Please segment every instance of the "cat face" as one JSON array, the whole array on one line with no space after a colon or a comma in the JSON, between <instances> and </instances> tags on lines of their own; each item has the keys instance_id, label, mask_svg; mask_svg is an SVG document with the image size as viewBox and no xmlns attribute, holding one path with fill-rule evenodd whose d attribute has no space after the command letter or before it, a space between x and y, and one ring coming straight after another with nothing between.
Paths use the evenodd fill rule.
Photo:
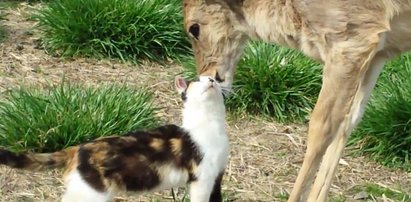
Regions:
<instances>
[{"instance_id":1,"label":"cat face","mask_svg":"<svg viewBox=\"0 0 411 202\"><path fill-rule=\"evenodd\" d=\"M182 78L176 78L175 84L177 89L181 96L183 101L187 104L198 104L214 102L220 103L223 99L222 91L220 85L212 77L204 76L199 76L199 80L195 81L187 82Z\"/></svg>"}]
</instances>

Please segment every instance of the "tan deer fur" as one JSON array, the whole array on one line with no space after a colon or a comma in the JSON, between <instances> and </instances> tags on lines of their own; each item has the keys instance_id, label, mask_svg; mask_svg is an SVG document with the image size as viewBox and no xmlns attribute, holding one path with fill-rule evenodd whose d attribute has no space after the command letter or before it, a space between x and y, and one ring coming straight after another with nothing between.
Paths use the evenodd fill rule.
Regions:
<instances>
[{"instance_id":1,"label":"tan deer fur","mask_svg":"<svg viewBox=\"0 0 411 202\"><path fill-rule=\"evenodd\" d=\"M264 41L300 50L308 56L324 64L322 89L310 118L307 147L303 163L288 201L325 201L336 169L348 138L351 132L361 119L363 112L372 90L385 62L411 48L411 0L183 0L184 26L191 38L199 75L211 75L221 82L224 87L231 87L237 62L241 55L245 42L249 39Z\"/></svg>"}]
</instances>

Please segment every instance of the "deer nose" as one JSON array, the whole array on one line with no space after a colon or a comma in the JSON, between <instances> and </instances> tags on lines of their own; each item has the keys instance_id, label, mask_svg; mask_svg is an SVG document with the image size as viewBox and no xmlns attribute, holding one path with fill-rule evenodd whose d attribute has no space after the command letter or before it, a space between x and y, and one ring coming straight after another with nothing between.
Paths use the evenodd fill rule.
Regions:
<instances>
[{"instance_id":1,"label":"deer nose","mask_svg":"<svg viewBox=\"0 0 411 202\"><path fill-rule=\"evenodd\" d=\"M222 79L219 73L217 71L215 77L216 81L220 82L218 83L224 82L224 81L223 77Z\"/></svg>"},{"instance_id":2,"label":"deer nose","mask_svg":"<svg viewBox=\"0 0 411 202\"><path fill-rule=\"evenodd\" d=\"M212 68L208 68L199 74L201 75L199 76L205 76L213 78L215 82L221 83L225 81L225 78L221 76L221 74L217 71L217 67L215 66L210 67Z\"/></svg>"}]
</instances>

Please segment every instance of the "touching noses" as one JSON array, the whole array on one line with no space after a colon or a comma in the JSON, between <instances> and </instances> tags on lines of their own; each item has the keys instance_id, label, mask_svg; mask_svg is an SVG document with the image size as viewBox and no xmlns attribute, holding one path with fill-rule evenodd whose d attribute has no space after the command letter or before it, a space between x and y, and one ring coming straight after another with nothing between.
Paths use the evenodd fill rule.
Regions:
<instances>
[{"instance_id":1,"label":"touching noses","mask_svg":"<svg viewBox=\"0 0 411 202\"><path fill-rule=\"evenodd\" d=\"M221 76L222 75L218 72L216 67L212 68L209 68L205 71L200 74L202 76L208 76L214 78L214 80L220 83L224 82L225 80L225 78Z\"/></svg>"}]
</instances>

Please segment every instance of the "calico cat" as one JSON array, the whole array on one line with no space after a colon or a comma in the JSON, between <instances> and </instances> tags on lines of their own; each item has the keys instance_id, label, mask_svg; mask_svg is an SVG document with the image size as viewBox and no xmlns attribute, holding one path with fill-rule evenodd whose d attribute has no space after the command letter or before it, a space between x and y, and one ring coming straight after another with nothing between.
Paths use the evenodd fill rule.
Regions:
<instances>
[{"instance_id":1,"label":"calico cat","mask_svg":"<svg viewBox=\"0 0 411 202\"><path fill-rule=\"evenodd\" d=\"M33 170L56 167L65 167L64 179L66 190L62 198L62 202L103 202L111 200L119 190L132 191L157 191L182 186L189 184L191 202L222 201L221 190L221 182L226 165L228 161L229 151L228 138L225 131L225 109L222 92L217 82L208 77L200 77L199 81L195 81L188 83L182 78L176 78L175 85L183 100L183 123L181 127L174 125L166 125L150 130L143 130L131 132L123 136L112 136L95 139L93 141L52 153L26 153L18 154L0 148L0 163L15 168Z\"/></svg>"}]
</instances>

